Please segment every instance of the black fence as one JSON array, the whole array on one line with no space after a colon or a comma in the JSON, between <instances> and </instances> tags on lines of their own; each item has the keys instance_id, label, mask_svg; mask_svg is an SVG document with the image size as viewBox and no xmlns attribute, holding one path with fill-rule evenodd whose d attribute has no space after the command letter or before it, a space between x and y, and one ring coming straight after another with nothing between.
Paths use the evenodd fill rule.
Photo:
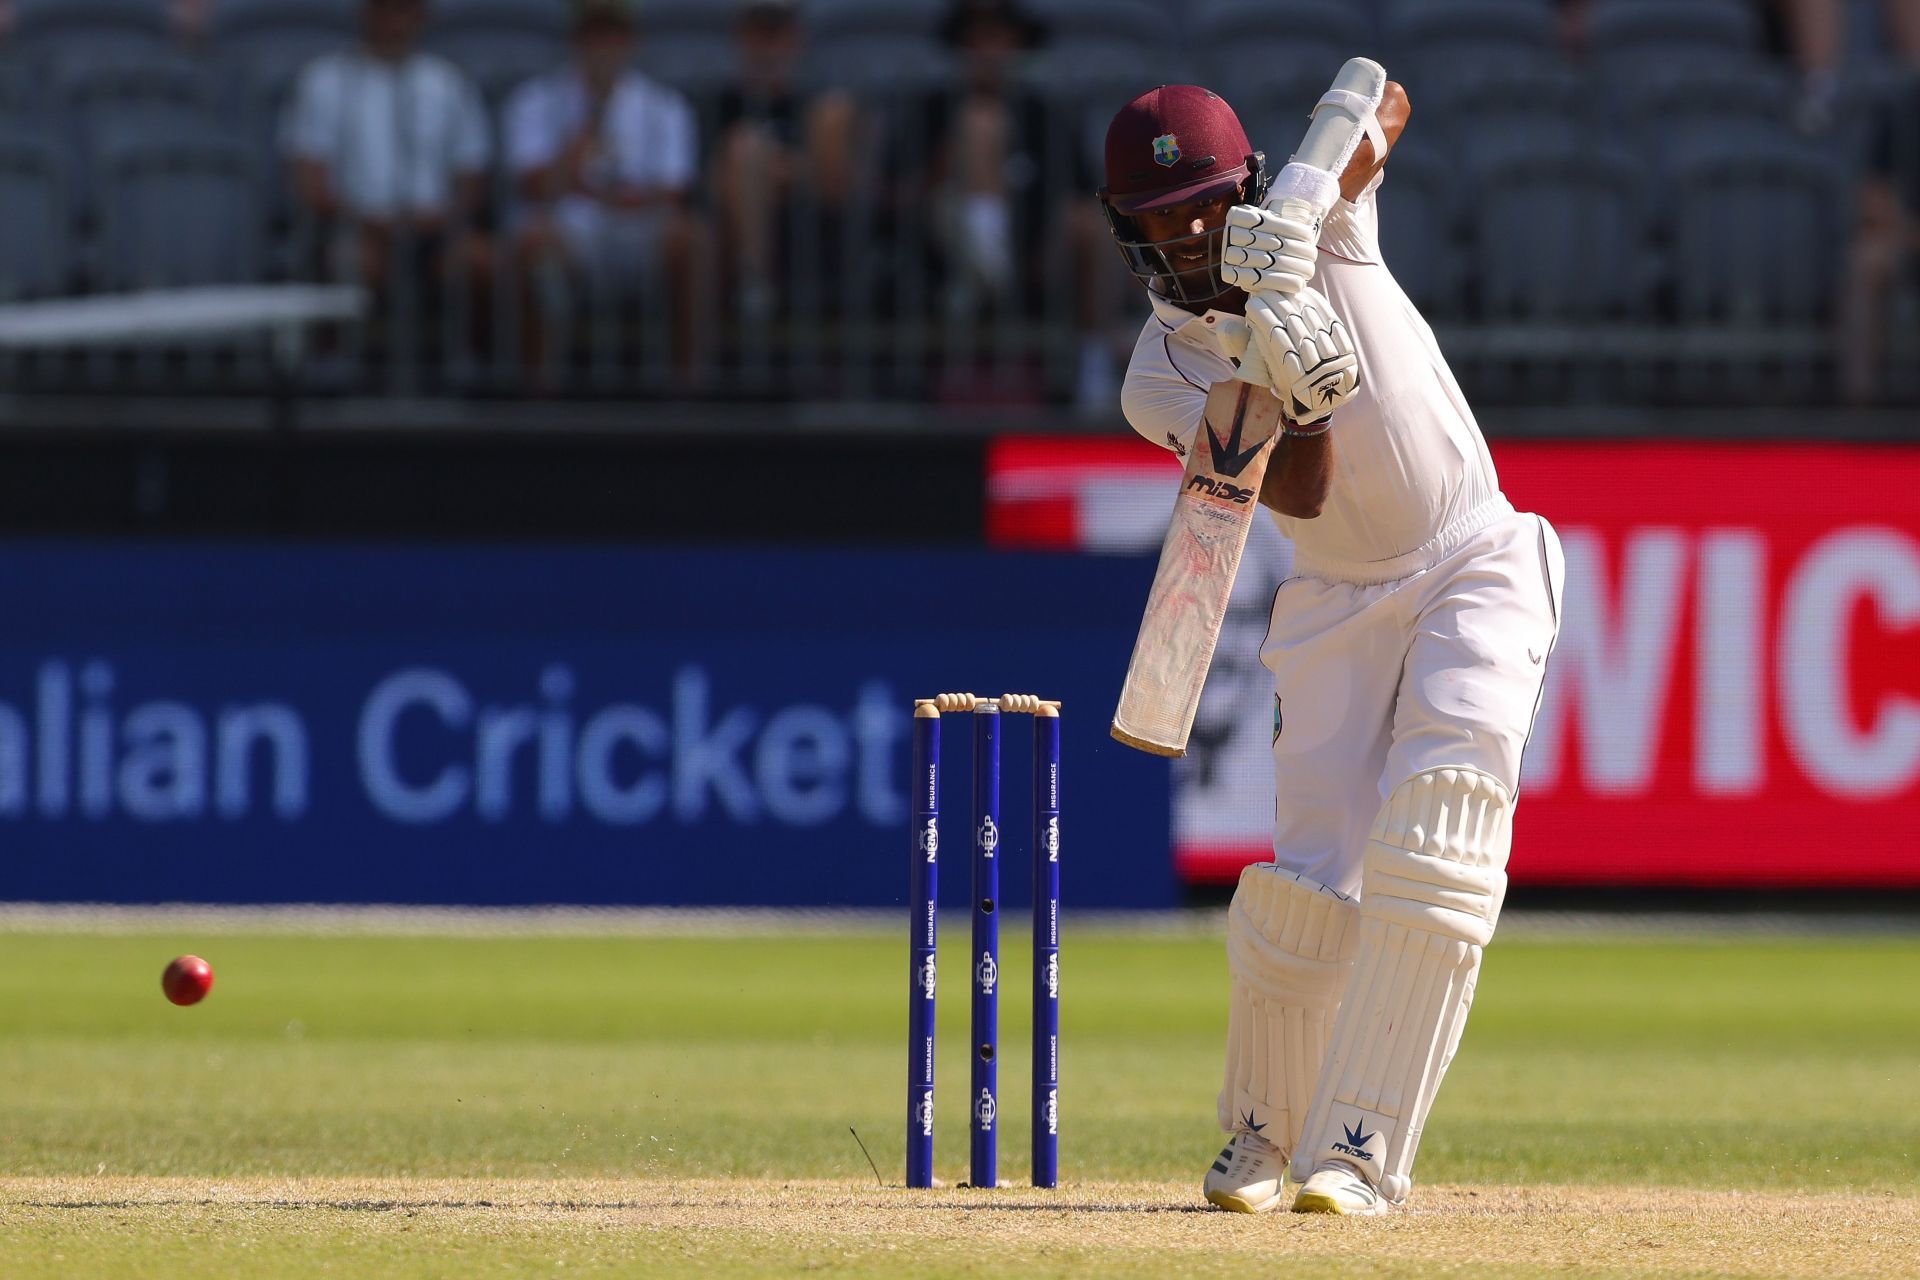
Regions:
<instances>
[{"instance_id":1,"label":"black fence","mask_svg":"<svg viewBox=\"0 0 1920 1280\"><path fill-rule=\"evenodd\" d=\"M1472 395L1486 404L1691 405L1825 403L1840 386L1853 324L1869 311L1885 345L1871 357L1882 398L1920 399L1920 312L1910 257L1870 307L1855 300L1855 193L1868 181L1913 194L1920 169L1920 91L1887 68L1851 80L1832 122L1809 133L1793 78L1763 51L1753 7L1733 0L1595 0L1578 49L1567 46L1553 5L1525 0L1426 0L1379 5L1314 0L1048 1L1052 35L1000 99L1018 128L999 170L983 180L945 162L961 73L933 33L941 5L905 0L812 0L805 86L848 95L851 171L823 185L806 166L743 197L769 206L773 253L750 264L720 189L721 101L736 79L728 3L645 4L641 69L685 94L702 122L703 175L689 196L685 242L662 239L627 272L530 270L521 247L526 207L495 146L486 205L420 268L422 246L392 245L366 323L315 335L297 389L317 394L945 403L971 407L1076 405L1111 418L1115 383L1144 306L1110 249L1092 198L1103 122L1121 100L1154 82L1190 78L1220 87L1277 165L1342 58L1371 52L1408 86L1416 112L1379 199L1386 261L1431 322ZM351 224L321 225L292 196L279 123L302 65L353 40L351 0L225 0L190 41L168 26L160 0L15 0L15 28L0 51L0 297L14 300L227 282L338 279ZM262 343L0 355L0 378L17 393L250 395L275 388L275 365ZM424 46L463 69L483 99L497 140L503 106L517 85L565 60L564 6L549 0L441 0ZM974 211L997 200L997 229L983 237Z\"/></svg>"}]
</instances>

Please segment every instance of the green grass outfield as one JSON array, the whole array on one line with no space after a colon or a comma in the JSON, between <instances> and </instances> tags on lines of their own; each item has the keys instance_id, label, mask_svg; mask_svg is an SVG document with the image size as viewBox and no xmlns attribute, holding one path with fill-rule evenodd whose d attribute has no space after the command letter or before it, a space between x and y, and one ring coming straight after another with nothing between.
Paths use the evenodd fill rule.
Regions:
<instances>
[{"instance_id":1,"label":"green grass outfield","mask_svg":"<svg viewBox=\"0 0 1920 1280\"><path fill-rule=\"evenodd\" d=\"M0 1275L151 1274L295 1274L267 1261L282 1233L267 1223L259 1251L160 1266L181 1244L178 1224L141 1214L125 1180L380 1180L388 1187L450 1179L521 1189L532 1179L630 1188L640 1181L758 1191L804 1180L875 1183L849 1128L864 1137L888 1183L900 1181L904 1085L905 942L892 931L838 937L332 937L243 935L0 933L0 1171L25 1214L0 1211ZM1422 1147L1420 1185L1632 1187L1849 1196L1838 1204L1914 1197L1920 1161L1920 939L1500 941L1489 950L1477 1008ZM1194 1186L1219 1142L1212 1118L1224 1024L1225 969L1220 941L1203 935L1068 930L1063 967L1062 1195L1122 1184ZM946 1180L965 1178L966 956L944 948L937 1167ZM1002 1177L1025 1177L1027 953L1011 941L1005 958ZM205 1005L177 1010L161 998L157 976L170 955L191 949L214 963L218 985ZM392 1275L491 1274L448 1263L428 1232L368 1270ZM571 1269L713 1266L649 1236L663 1251L578 1258ZM754 1274L783 1270L743 1243L723 1255ZM342 1212L342 1263L354 1271L352 1243L369 1225ZM296 1255L325 1256L327 1232ZM91 1200L86 1180L123 1190ZM1080 1265L1069 1241L1055 1271Z\"/></svg>"}]
</instances>

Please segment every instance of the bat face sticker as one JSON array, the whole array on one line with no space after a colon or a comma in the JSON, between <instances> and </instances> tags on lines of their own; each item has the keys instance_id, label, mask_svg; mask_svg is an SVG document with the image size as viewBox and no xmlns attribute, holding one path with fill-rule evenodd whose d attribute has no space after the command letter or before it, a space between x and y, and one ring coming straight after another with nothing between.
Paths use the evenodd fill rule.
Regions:
<instances>
[{"instance_id":1,"label":"bat face sticker","mask_svg":"<svg viewBox=\"0 0 1920 1280\"><path fill-rule=\"evenodd\" d=\"M1209 447L1214 470L1220 474L1228 476L1238 476L1258 453L1265 442L1261 441L1242 449L1246 410L1246 397L1242 396L1236 406L1228 439L1223 442L1210 421L1206 424Z\"/></svg>"}]
</instances>

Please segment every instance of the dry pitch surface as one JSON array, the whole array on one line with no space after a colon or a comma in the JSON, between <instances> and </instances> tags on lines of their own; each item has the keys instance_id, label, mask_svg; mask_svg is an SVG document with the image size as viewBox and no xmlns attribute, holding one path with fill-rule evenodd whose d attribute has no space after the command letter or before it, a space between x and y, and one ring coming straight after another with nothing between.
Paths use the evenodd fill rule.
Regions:
<instances>
[{"instance_id":1,"label":"dry pitch surface","mask_svg":"<svg viewBox=\"0 0 1920 1280\"><path fill-rule=\"evenodd\" d=\"M1380 1220L1236 1216L1209 1210L1185 1183L1069 1186L1058 1191L915 1192L819 1181L756 1185L737 1181L136 1179L98 1178L0 1180L0 1261L16 1280L89 1274L109 1258L124 1277L259 1275L575 1276L659 1272L748 1275L1244 1275L1250 1262L1284 1266L1287 1277L1468 1275L1489 1277L1910 1276L1920 1258L1920 1199L1892 1195L1834 1196L1578 1187L1437 1187L1420 1189L1409 1211Z\"/></svg>"}]
</instances>

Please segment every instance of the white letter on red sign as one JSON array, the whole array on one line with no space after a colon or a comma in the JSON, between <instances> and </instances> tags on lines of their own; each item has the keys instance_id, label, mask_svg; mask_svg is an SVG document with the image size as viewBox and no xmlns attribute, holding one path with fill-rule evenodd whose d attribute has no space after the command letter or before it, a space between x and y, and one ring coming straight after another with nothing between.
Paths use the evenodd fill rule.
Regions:
<instances>
[{"instance_id":1,"label":"white letter on red sign","mask_svg":"<svg viewBox=\"0 0 1920 1280\"><path fill-rule=\"evenodd\" d=\"M1652 778L1675 655L1687 556L1685 533L1671 528L1645 528L1628 537L1621 574L1619 617L1613 616L1604 548L1592 529L1562 530L1567 582L1562 631L1548 673L1543 704L1528 745L1524 778L1531 785L1549 789L1559 780L1565 720L1577 702L1585 783L1597 794L1630 794L1644 790Z\"/></svg>"},{"instance_id":2,"label":"white letter on red sign","mask_svg":"<svg viewBox=\"0 0 1920 1280\"><path fill-rule=\"evenodd\" d=\"M1758 792L1764 784L1764 605L1766 590L1766 542L1758 530L1714 529L1703 534L1699 553L1696 728L1696 780L1706 794L1740 795Z\"/></svg>"},{"instance_id":3,"label":"white letter on red sign","mask_svg":"<svg viewBox=\"0 0 1920 1280\"><path fill-rule=\"evenodd\" d=\"M1920 774L1920 701L1896 694L1882 701L1864 734L1857 730L1850 710L1849 621L1856 599L1871 598L1888 627L1910 628L1920 624L1920 548L1902 531L1880 527L1839 530L1816 543L1788 584L1780 637L1780 686L1784 725L1795 757L1812 778L1830 790L1855 799L1879 799L1906 789Z\"/></svg>"}]
</instances>

